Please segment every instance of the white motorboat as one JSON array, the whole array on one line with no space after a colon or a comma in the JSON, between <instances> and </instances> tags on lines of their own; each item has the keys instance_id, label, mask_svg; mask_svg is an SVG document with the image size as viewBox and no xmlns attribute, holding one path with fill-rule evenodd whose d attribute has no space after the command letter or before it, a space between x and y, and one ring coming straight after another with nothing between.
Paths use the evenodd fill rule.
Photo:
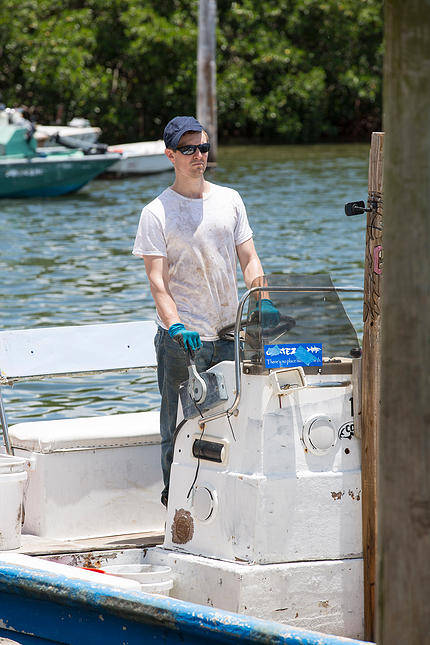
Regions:
<instances>
[{"instance_id":1,"label":"white motorboat","mask_svg":"<svg viewBox=\"0 0 430 645\"><path fill-rule=\"evenodd\" d=\"M159 617L165 639L167 615L174 631L193 614L200 618L190 629L200 643L202 621L216 621L219 643L231 627L239 638L256 618L271 622L258 624L258 642L343 643L345 637L360 639L363 635L360 438L353 428L360 408L358 341L336 291L362 291L354 288L335 289L327 276L268 276L241 299L234 328L235 358L198 375L189 358L189 381L182 386L167 516L159 502L160 491L158 413L154 411L100 417L19 423L8 429L3 404L0 410L7 451L19 460L28 477L24 494L25 517L22 537L15 521L20 505L10 510L9 542L0 555L0 595L3 582L18 596L3 609L2 622L16 631L23 629L17 608L23 594L31 599L24 614L38 610L38 599L50 596L50 615L35 635L47 638L47 625L66 620L62 605L77 602L95 616L100 610L100 597L92 597L98 587L103 600L99 631L107 620L107 605L124 620L122 629L132 629L129 602L150 622L138 633L149 638ZM0 332L0 384L6 386L26 380L144 368L155 364L152 321ZM281 314L279 325L267 330L258 314L258 295L269 293ZM148 573L153 592L182 601L178 604L147 599L148 583L138 583ZM94 643L100 635L96 625L89 631ZM242 326L242 311L249 300L248 317ZM300 634L294 641L293 630L316 630ZM105 573L82 571L79 567L94 568ZM116 643L113 633L103 642ZM219 613L208 618L213 606ZM241 615L237 620L225 611ZM57 609L57 586L61 607Z\"/></svg>"},{"instance_id":2,"label":"white motorboat","mask_svg":"<svg viewBox=\"0 0 430 645\"><path fill-rule=\"evenodd\" d=\"M79 127L70 125L66 126L44 125L37 124L34 136L37 142L38 147L53 146L56 144L56 139L57 135L61 137L67 137L86 144L97 142L101 134L101 128L88 125L88 126Z\"/></svg>"},{"instance_id":3,"label":"white motorboat","mask_svg":"<svg viewBox=\"0 0 430 645\"><path fill-rule=\"evenodd\" d=\"M155 140L113 145L108 147L108 151L113 152L120 152L122 157L119 161L111 166L106 174L111 176L115 175L119 177L130 175L143 175L159 173L173 169L173 166L164 153L165 147L163 140Z\"/></svg>"},{"instance_id":4,"label":"white motorboat","mask_svg":"<svg viewBox=\"0 0 430 645\"><path fill-rule=\"evenodd\" d=\"M98 141L102 131L101 128L92 126L88 119L74 117L66 126L56 125L48 125L36 124L35 135L38 147L55 146L57 136L70 138L75 141L81 142L88 144L94 143Z\"/></svg>"}]
</instances>

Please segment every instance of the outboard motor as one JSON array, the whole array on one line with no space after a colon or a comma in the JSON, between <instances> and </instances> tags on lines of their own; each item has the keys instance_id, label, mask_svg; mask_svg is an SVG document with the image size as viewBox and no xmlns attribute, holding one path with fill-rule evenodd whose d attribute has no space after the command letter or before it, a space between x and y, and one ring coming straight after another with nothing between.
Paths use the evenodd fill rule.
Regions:
<instances>
[{"instance_id":1,"label":"outboard motor","mask_svg":"<svg viewBox=\"0 0 430 645\"><path fill-rule=\"evenodd\" d=\"M79 140L73 137L62 136L57 133L55 136L55 141L60 145L67 148L72 149L77 149L81 150L86 155L105 154L108 150L108 146L109 145L97 142L88 143L88 141Z\"/></svg>"}]
</instances>

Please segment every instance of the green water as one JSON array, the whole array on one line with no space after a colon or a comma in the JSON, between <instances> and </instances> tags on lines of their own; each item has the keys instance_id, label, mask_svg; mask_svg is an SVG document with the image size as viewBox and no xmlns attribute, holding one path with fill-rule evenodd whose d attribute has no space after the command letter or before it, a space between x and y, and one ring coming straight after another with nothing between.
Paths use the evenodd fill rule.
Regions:
<instances>
[{"instance_id":1,"label":"green water","mask_svg":"<svg viewBox=\"0 0 430 645\"><path fill-rule=\"evenodd\" d=\"M131 252L141 207L171 183L173 174L168 172L159 175L123 180L95 180L77 194L61 198L0 200L0 293L1 329L7 329L129 321L154 318L154 310L142 260L132 257ZM367 198L368 145L348 145L220 147L217 170L208 172L208 180L236 188L244 198L258 251L266 273L307 273L330 272L335 286L363 286L365 216L345 217L344 202ZM103 412L128 412L158 407L159 399L154 369L142 373L29 383L2 390L9 422L40 417L90 416ZM362 330L362 301L358 294L349 294L342 298L346 310L359 335ZM240 281L240 292L245 285Z\"/></svg>"}]
</instances>

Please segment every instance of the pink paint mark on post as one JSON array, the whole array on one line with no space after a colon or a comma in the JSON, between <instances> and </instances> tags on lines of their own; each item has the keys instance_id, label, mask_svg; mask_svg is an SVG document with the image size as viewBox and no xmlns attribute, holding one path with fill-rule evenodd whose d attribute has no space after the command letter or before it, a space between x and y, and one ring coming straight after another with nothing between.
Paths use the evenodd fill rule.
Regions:
<instances>
[{"instance_id":1,"label":"pink paint mark on post","mask_svg":"<svg viewBox=\"0 0 430 645\"><path fill-rule=\"evenodd\" d=\"M383 246L379 245L374 247L373 252L373 272L379 275L382 274L382 269L380 265L382 260L382 247Z\"/></svg>"}]
</instances>

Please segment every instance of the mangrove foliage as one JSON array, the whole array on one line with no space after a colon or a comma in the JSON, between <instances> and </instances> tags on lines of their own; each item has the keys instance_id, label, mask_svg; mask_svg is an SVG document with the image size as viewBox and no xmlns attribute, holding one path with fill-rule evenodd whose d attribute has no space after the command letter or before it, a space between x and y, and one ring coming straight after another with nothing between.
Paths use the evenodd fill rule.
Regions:
<instances>
[{"instance_id":1,"label":"mangrove foliage","mask_svg":"<svg viewBox=\"0 0 430 645\"><path fill-rule=\"evenodd\" d=\"M10 107L26 106L34 118L42 123L66 122L73 117L85 117L103 129L103 141L120 141L159 138L166 121L176 114L196 113L196 67L198 20L198 0L61 0L22 0L11 7L0 0L0 101ZM371 131L380 128L381 110L382 26L382 0L217 0L217 99L220 140L225 142L233 139L302 142L367 138Z\"/></svg>"}]
</instances>

